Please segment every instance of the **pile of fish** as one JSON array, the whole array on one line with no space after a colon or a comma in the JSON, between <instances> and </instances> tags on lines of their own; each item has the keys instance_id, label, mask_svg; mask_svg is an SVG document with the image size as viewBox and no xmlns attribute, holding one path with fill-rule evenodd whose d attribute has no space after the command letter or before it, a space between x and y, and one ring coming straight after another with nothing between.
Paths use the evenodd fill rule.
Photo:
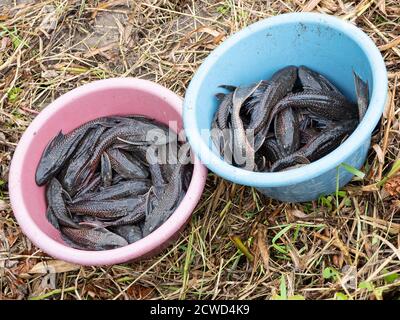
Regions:
<instances>
[{"instance_id":1,"label":"pile of fish","mask_svg":"<svg viewBox=\"0 0 400 320\"><path fill-rule=\"evenodd\" d=\"M220 103L212 123L211 136L217 149L226 161L238 167L253 171L270 172L285 170L315 161L337 148L355 129L367 110L369 97L368 86L354 71L353 73L357 97L357 103L351 103L330 81L320 74L304 66L288 66L274 73L270 80L264 80L249 86L242 86L220 85L229 93L218 93L216 97Z\"/></svg>"},{"instance_id":2,"label":"pile of fish","mask_svg":"<svg viewBox=\"0 0 400 320\"><path fill-rule=\"evenodd\" d=\"M35 177L38 186L46 185L47 210L46 215L49 222L59 230L64 241L73 247L84 250L105 250L124 246L139 240L154 231L170 217L184 196L190 182L193 168L189 161L187 148L177 140L177 136L164 125L141 116L114 116L99 118L86 123L66 134L59 132L47 145L40 160Z\"/></svg>"}]
</instances>

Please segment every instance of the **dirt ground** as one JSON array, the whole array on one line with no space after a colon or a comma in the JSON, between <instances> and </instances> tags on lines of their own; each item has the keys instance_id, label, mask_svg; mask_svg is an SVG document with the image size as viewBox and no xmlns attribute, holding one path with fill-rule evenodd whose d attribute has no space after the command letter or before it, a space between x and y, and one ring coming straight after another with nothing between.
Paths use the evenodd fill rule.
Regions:
<instances>
[{"instance_id":1,"label":"dirt ground","mask_svg":"<svg viewBox=\"0 0 400 320\"><path fill-rule=\"evenodd\" d=\"M128 1L24 1L2 0L0 7L0 299L313 299L400 299L400 177L395 171L400 168L399 147L400 78L400 4L398 0L280 0L171 1L163 0ZM146 261L103 267L81 267L54 260L32 245L18 227L9 204L8 183L9 164L20 137L33 118L55 98L77 86L98 79L120 76L132 76L155 81L182 95L194 73L205 57L229 35L258 20L282 13L310 11L332 14L357 25L370 36L382 52L389 75L389 98L379 131L374 136L362 179L356 178L336 195L321 198L317 201L303 204L285 204L266 198L253 189L229 183L210 173L202 199L183 235L164 252ZM238 250L238 241L249 250Z\"/></svg>"}]
</instances>

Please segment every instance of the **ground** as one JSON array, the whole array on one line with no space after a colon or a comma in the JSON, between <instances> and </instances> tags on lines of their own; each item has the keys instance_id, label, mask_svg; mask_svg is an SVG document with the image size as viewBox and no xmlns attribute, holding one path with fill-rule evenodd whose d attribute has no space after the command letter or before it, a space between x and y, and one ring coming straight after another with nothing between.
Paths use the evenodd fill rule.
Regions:
<instances>
[{"instance_id":1,"label":"ground","mask_svg":"<svg viewBox=\"0 0 400 320\"><path fill-rule=\"evenodd\" d=\"M217 1L209 0L82 1L9 1L0 1L0 277L0 299L304 299L400 299L400 179L395 170L399 168L399 118L400 36L400 8L398 0L353 1L341 0L233 0ZM194 73L205 57L229 35L258 20L282 13L298 11L313 11L332 14L355 24L364 30L378 46L385 60L389 77L389 99L379 129L373 138L363 178L357 177L337 194L304 204L285 204L266 198L253 189L229 183L210 173L204 193L190 223L179 239L161 254L146 261L103 267L81 267L54 260L35 247L21 232L10 208L8 189L8 171L11 158L21 135L34 117L54 99L72 88L97 79L121 76L132 76L155 81L182 95Z\"/></svg>"}]
</instances>

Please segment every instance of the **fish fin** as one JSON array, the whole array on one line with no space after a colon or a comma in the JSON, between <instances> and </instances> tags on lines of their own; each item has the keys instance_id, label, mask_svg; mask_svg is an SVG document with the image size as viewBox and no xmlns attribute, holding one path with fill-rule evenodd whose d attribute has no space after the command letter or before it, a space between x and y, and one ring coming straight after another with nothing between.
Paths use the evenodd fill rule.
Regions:
<instances>
[{"instance_id":1,"label":"fish fin","mask_svg":"<svg viewBox=\"0 0 400 320\"><path fill-rule=\"evenodd\" d=\"M145 210L145 216L149 216L151 214L152 208L151 202L150 199L150 191L151 193L150 189L153 187L151 187L146 195Z\"/></svg>"},{"instance_id":2,"label":"fish fin","mask_svg":"<svg viewBox=\"0 0 400 320\"><path fill-rule=\"evenodd\" d=\"M122 142L126 143L127 144L138 146L152 145L151 144L151 142L147 141L131 141L123 139L119 137L117 139Z\"/></svg>"},{"instance_id":3,"label":"fish fin","mask_svg":"<svg viewBox=\"0 0 400 320\"><path fill-rule=\"evenodd\" d=\"M225 89L229 91L234 91L237 87L238 86L228 85L219 85L218 87Z\"/></svg>"},{"instance_id":4,"label":"fish fin","mask_svg":"<svg viewBox=\"0 0 400 320\"><path fill-rule=\"evenodd\" d=\"M64 139L64 135L61 130L60 130L56 136L49 142L45 148L44 152L43 150L43 156L48 155L48 154L55 145L59 143Z\"/></svg>"},{"instance_id":5,"label":"fish fin","mask_svg":"<svg viewBox=\"0 0 400 320\"><path fill-rule=\"evenodd\" d=\"M297 163L300 164L309 164L310 162L308 158L304 156L300 155L296 155L294 158Z\"/></svg>"},{"instance_id":6,"label":"fish fin","mask_svg":"<svg viewBox=\"0 0 400 320\"><path fill-rule=\"evenodd\" d=\"M62 189L62 193L66 196L68 201L71 202L73 202L73 200L69 193L64 189Z\"/></svg>"},{"instance_id":7,"label":"fish fin","mask_svg":"<svg viewBox=\"0 0 400 320\"><path fill-rule=\"evenodd\" d=\"M46 211L46 217L49 222L58 230L60 230L60 225L57 218L54 214L52 208L49 206Z\"/></svg>"},{"instance_id":8,"label":"fish fin","mask_svg":"<svg viewBox=\"0 0 400 320\"><path fill-rule=\"evenodd\" d=\"M226 95L227 94L221 93L217 93L216 95L215 93L215 98L216 96L217 100L222 101Z\"/></svg>"},{"instance_id":9,"label":"fish fin","mask_svg":"<svg viewBox=\"0 0 400 320\"><path fill-rule=\"evenodd\" d=\"M266 134L264 129L263 129L256 134L254 138L254 151L256 152L261 148L265 141L267 135Z\"/></svg>"}]
</instances>

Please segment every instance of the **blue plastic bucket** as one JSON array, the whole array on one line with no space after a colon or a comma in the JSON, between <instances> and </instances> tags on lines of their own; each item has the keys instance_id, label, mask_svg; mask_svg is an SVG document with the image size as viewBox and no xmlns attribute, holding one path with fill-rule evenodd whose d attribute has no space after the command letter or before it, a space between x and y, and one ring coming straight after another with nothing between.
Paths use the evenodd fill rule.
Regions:
<instances>
[{"instance_id":1,"label":"blue plastic bucket","mask_svg":"<svg viewBox=\"0 0 400 320\"><path fill-rule=\"evenodd\" d=\"M335 192L338 180L341 187L352 179L352 174L339 165L345 163L356 168L361 168L365 161L371 138L371 134L382 115L387 95L387 73L381 54L371 39L356 26L331 16L313 13L291 13L277 16L263 20L251 25L230 37L211 53L195 74L185 95L183 116L185 132L193 150L208 168L221 177L239 184L255 187L266 195L279 200L290 202L298 202L314 200L321 195ZM288 65L305 65L326 76L349 98L356 101L352 70L356 71L363 80L368 80L370 93L370 105L362 121L350 137L334 151L315 162L292 170L273 173L252 172L232 166L224 161L218 154L213 151L210 136L205 133L204 129L209 129L218 104L214 95L222 90L217 87L222 84L244 85L268 78L279 69Z\"/></svg>"}]
</instances>

